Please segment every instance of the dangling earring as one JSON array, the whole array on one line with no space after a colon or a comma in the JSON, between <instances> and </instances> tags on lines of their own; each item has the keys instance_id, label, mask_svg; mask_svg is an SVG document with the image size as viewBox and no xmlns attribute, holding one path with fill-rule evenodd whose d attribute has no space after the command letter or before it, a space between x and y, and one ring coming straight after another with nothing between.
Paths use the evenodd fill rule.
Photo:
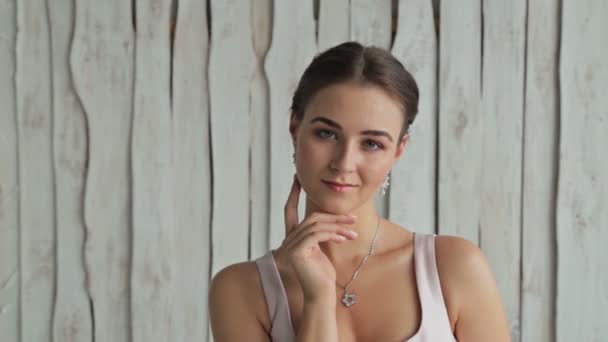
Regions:
<instances>
[{"instance_id":1,"label":"dangling earring","mask_svg":"<svg viewBox=\"0 0 608 342\"><path fill-rule=\"evenodd\" d=\"M382 186L382 195L385 195L390 183L389 184L390 176L390 172L386 177Z\"/></svg>"}]
</instances>

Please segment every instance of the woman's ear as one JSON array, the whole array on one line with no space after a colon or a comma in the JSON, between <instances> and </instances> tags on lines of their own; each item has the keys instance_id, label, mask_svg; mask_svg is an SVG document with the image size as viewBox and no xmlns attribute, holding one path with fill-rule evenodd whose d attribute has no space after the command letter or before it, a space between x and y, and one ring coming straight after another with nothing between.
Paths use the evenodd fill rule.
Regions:
<instances>
[{"instance_id":1,"label":"woman's ear","mask_svg":"<svg viewBox=\"0 0 608 342\"><path fill-rule=\"evenodd\" d=\"M396 157L397 159L401 157L409 140L409 133L406 133L401 140L398 146L397 145Z\"/></svg>"},{"instance_id":2,"label":"woman's ear","mask_svg":"<svg viewBox=\"0 0 608 342\"><path fill-rule=\"evenodd\" d=\"M297 140L297 135L300 123L300 121L297 117L296 113L292 111L291 115L289 127L290 134L292 139L292 145L295 145Z\"/></svg>"}]
</instances>

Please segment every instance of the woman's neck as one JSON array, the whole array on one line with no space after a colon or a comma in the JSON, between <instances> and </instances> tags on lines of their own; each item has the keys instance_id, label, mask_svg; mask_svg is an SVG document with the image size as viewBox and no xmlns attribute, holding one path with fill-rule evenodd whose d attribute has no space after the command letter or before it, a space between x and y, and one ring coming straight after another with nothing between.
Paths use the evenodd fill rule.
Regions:
<instances>
[{"instance_id":1,"label":"woman's neck","mask_svg":"<svg viewBox=\"0 0 608 342\"><path fill-rule=\"evenodd\" d=\"M355 209L344 214L357 216L355 223L349 226L345 225L345 228L353 230L359 235L355 240L347 240L343 242L335 242L333 241L323 242L318 245L335 267L340 267L340 265L345 265L358 264L364 256L370 252L371 245L378 227L380 217L374 206L373 200ZM315 211L320 211L317 207L307 199L306 202L306 217ZM375 245L377 246L382 238L381 232Z\"/></svg>"}]
</instances>

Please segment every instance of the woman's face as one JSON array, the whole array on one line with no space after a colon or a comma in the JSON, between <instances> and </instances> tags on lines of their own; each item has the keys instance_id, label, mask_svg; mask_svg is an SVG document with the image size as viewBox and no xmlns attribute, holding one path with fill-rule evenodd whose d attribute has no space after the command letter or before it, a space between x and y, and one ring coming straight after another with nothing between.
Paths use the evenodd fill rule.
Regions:
<instances>
[{"instance_id":1,"label":"woman's face","mask_svg":"<svg viewBox=\"0 0 608 342\"><path fill-rule=\"evenodd\" d=\"M299 180L310 201L324 211L337 214L350 212L370 200L383 183L386 176L403 152L408 135L397 144L404 118L398 102L377 86L352 83L341 83L319 90L307 105L301 123L293 115L290 129L296 148L296 168ZM350 187L334 187L328 182L350 184Z\"/></svg>"}]
</instances>

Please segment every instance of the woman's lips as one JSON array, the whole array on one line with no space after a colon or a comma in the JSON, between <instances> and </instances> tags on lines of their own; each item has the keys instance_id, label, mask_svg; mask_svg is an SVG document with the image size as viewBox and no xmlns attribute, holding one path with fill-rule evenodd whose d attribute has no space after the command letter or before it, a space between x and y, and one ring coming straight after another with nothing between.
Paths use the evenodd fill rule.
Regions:
<instances>
[{"instance_id":1,"label":"woman's lips","mask_svg":"<svg viewBox=\"0 0 608 342\"><path fill-rule=\"evenodd\" d=\"M327 185L330 189L334 190L334 191L342 193L351 191L355 186L349 185L340 185L340 184L327 181L324 180L323 183Z\"/></svg>"}]
</instances>

